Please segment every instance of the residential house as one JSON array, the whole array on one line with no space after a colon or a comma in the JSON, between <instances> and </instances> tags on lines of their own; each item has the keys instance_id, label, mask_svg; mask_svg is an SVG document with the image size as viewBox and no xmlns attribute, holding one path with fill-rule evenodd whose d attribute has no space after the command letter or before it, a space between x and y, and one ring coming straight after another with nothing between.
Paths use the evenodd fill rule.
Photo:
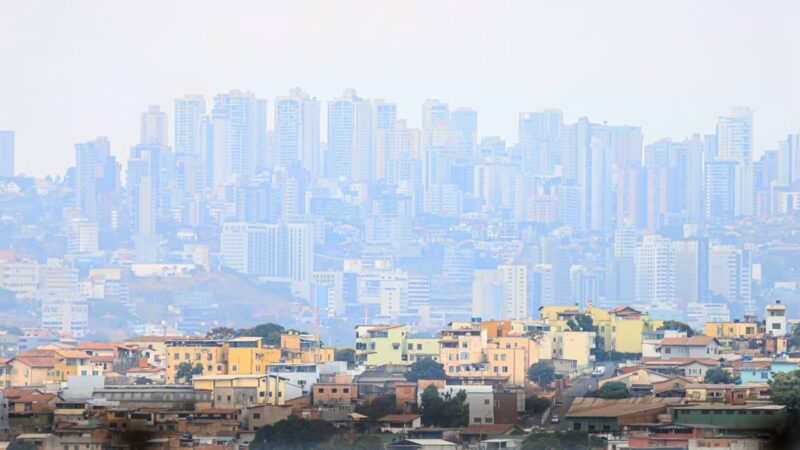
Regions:
<instances>
[{"instance_id":1,"label":"residential house","mask_svg":"<svg viewBox=\"0 0 800 450\"><path fill-rule=\"evenodd\" d=\"M657 351L663 359L674 358L719 358L719 341L715 338L711 336L705 336L697 335L692 337L680 338L664 338L661 342L661 344Z\"/></svg>"}]
</instances>

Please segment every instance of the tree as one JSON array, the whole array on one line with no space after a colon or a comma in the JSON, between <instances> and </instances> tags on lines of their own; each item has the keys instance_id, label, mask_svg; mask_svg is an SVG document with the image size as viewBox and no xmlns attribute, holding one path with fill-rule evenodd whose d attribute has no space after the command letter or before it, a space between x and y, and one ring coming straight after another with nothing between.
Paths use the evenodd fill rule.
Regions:
<instances>
[{"instance_id":1,"label":"tree","mask_svg":"<svg viewBox=\"0 0 800 450\"><path fill-rule=\"evenodd\" d=\"M794 372L776 373L769 382L771 396L773 401L778 404L785 405L793 415L797 416L800 411L800 371L792 371Z\"/></svg>"},{"instance_id":2,"label":"tree","mask_svg":"<svg viewBox=\"0 0 800 450\"><path fill-rule=\"evenodd\" d=\"M396 407L396 397L393 393L386 395L377 396L373 401L368 404L362 404L356 405L355 410L357 413L365 415L371 419L376 420L387 415L399 413Z\"/></svg>"},{"instance_id":3,"label":"tree","mask_svg":"<svg viewBox=\"0 0 800 450\"><path fill-rule=\"evenodd\" d=\"M252 328L241 330L239 331L240 336L255 337L262 337L264 345L276 346L280 345L280 336L290 331L296 331L294 330L286 330L283 326L273 323L267 323L263 324L260 324Z\"/></svg>"},{"instance_id":4,"label":"tree","mask_svg":"<svg viewBox=\"0 0 800 450\"><path fill-rule=\"evenodd\" d=\"M622 399L630 397L630 392L626 384L620 382L612 381L606 383L596 391L594 393L595 397L606 399Z\"/></svg>"},{"instance_id":5,"label":"tree","mask_svg":"<svg viewBox=\"0 0 800 450\"><path fill-rule=\"evenodd\" d=\"M525 398L525 412L529 415L539 415L546 411L551 405L551 401L546 398L542 397L530 396Z\"/></svg>"},{"instance_id":6,"label":"tree","mask_svg":"<svg viewBox=\"0 0 800 450\"><path fill-rule=\"evenodd\" d=\"M404 375L408 381L429 380L441 380L446 379L446 374L442 365L430 358L424 358L416 361L410 366L410 370Z\"/></svg>"},{"instance_id":7,"label":"tree","mask_svg":"<svg viewBox=\"0 0 800 450\"><path fill-rule=\"evenodd\" d=\"M673 320L666 320L658 330L670 330L683 331L687 333L687 337L691 337L695 335L694 330L687 324L679 321Z\"/></svg>"},{"instance_id":8,"label":"tree","mask_svg":"<svg viewBox=\"0 0 800 450\"><path fill-rule=\"evenodd\" d=\"M578 314L574 319L570 319L567 324L571 331L583 331L588 332L597 331L593 324L593 320L591 316L584 314Z\"/></svg>"},{"instance_id":9,"label":"tree","mask_svg":"<svg viewBox=\"0 0 800 450\"><path fill-rule=\"evenodd\" d=\"M239 336L239 332L233 328L227 327L215 327L207 332L205 337L208 339L223 340L230 340L235 338Z\"/></svg>"},{"instance_id":10,"label":"tree","mask_svg":"<svg viewBox=\"0 0 800 450\"><path fill-rule=\"evenodd\" d=\"M523 442L522 447L523 450L561 450L565 449L576 450L584 450L603 449L606 447L604 439L584 433L571 431L566 432L544 433L537 433L529 435Z\"/></svg>"},{"instance_id":11,"label":"tree","mask_svg":"<svg viewBox=\"0 0 800 450\"><path fill-rule=\"evenodd\" d=\"M795 351L800 350L800 327L794 326L792 330L787 339L787 345L790 350Z\"/></svg>"},{"instance_id":12,"label":"tree","mask_svg":"<svg viewBox=\"0 0 800 450\"><path fill-rule=\"evenodd\" d=\"M549 385L555 378L555 370L553 366L543 361L540 361L530 366L528 373L528 379L532 382L534 382L539 385Z\"/></svg>"},{"instance_id":13,"label":"tree","mask_svg":"<svg viewBox=\"0 0 800 450\"><path fill-rule=\"evenodd\" d=\"M249 446L249 450L315 450L322 444L326 443L339 434L338 429L329 422L318 420L310 420L294 418L278 421L273 425L267 425L259 428Z\"/></svg>"},{"instance_id":14,"label":"tree","mask_svg":"<svg viewBox=\"0 0 800 450\"><path fill-rule=\"evenodd\" d=\"M437 388L433 385L429 385L422 393L421 400L422 421L423 425L450 428L467 426L469 422L469 407L466 401L466 395L465 391L461 390L454 396L446 395L444 398L440 396Z\"/></svg>"},{"instance_id":15,"label":"tree","mask_svg":"<svg viewBox=\"0 0 800 450\"><path fill-rule=\"evenodd\" d=\"M185 383L191 383L192 379L194 375L202 375L204 369L202 364L198 362L194 367L190 362L182 362L177 365L176 370L175 378L176 382L180 382L180 380L184 380Z\"/></svg>"},{"instance_id":16,"label":"tree","mask_svg":"<svg viewBox=\"0 0 800 450\"><path fill-rule=\"evenodd\" d=\"M344 361L350 366L355 364L355 350L352 348L340 348L335 350L334 359L336 361Z\"/></svg>"},{"instance_id":17,"label":"tree","mask_svg":"<svg viewBox=\"0 0 800 450\"><path fill-rule=\"evenodd\" d=\"M146 385L153 384L153 381L150 379L145 377L139 376L134 380L134 384L137 385Z\"/></svg>"},{"instance_id":18,"label":"tree","mask_svg":"<svg viewBox=\"0 0 800 450\"><path fill-rule=\"evenodd\" d=\"M706 372L704 380L705 383L714 384L728 384L733 382L731 375L728 372L721 368L712 368Z\"/></svg>"}]
</instances>

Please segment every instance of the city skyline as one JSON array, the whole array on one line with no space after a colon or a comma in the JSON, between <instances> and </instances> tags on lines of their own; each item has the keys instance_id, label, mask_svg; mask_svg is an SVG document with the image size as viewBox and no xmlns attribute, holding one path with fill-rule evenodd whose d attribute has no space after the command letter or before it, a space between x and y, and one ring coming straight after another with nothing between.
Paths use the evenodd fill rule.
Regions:
<instances>
[{"instance_id":1,"label":"city skyline","mask_svg":"<svg viewBox=\"0 0 800 450\"><path fill-rule=\"evenodd\" d=\"M5 4L0 25L18 38L0 43L0 54L13 70L0 72L1 128L16 131L17 171L32 175L60 175L71 162L73 144L108 135L114 155L121 161L138 141L136 121L147 105L157 104L172 117L174 99L187 94L202 94L209 103L215 94L236 89L253 92L270 103L296 86L325 103L350 86L366 99L382 98L399 105L398 114L416 128L421 122L421 107L426 99L437 98L453 107L471 107L480 113L479 136L499 135L511 144L515 139L518 113L559 107L568 123L584 115L594 121L642 126L646 144L668 137L676 141L697 133L711 133L718 117L739 104L755 110L755 158L800 127L795 118L800 116L797 61L798 41L790 37L791 19L800 13L794 2L773 2L767 9L742 2L710 2L702 4L634 5L615 2L602 4L518 4L516 8L495 9L471 2L443 2L424 7L411 1L387 10L378 4L352 2L343 9L310 1L288 6L242 3L227 10L207 5L187 10L186 4L160 5L162 14L150 15L147 2L110 11L104 4L88 2L95 7L84 14L74 6ZM151 24L146 34L130 24L146 19ZM171 21L178 13L191 20ZM671 34L670 23L683 32ZM425 51L432 45L442 51Z\"/></svg>"}]
</instances>

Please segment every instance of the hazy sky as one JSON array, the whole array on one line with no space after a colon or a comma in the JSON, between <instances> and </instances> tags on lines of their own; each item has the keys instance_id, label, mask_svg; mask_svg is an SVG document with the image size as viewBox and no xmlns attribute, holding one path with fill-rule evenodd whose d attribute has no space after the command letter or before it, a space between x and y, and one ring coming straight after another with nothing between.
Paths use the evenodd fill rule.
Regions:
<instances>
[{"instance_id":1,"label":"hazy sky","mask_svg":"<svg viewBox=\"0 0 800 450\"><path fill-rule=\"evenodd\" d=\"M646 143L662 137L680 138L694 132L712 132L718 116L735 104L754 108L757 150L775 147L778 138L800 129L800 1L434 1L140 1L62 1L0 0L0 128L17 131L17 171L36 175L59 174L74 163L74 143L107 134L114 154L125 157L138 137L138 118L148 104L160 104L171 114L175 97L188 93L205 94L210 105L213 94L237 88L271 99L296 85L324 101L352 86L365 98L382 98L399 103L399 114L418 126L421 104L427 98L438 98L454 106L470 106L478 109L480 135L498 134L515 142L517 113L558 106L570 121L585 115L594 121L643 126Z\"/></svg>"}]
</instances>

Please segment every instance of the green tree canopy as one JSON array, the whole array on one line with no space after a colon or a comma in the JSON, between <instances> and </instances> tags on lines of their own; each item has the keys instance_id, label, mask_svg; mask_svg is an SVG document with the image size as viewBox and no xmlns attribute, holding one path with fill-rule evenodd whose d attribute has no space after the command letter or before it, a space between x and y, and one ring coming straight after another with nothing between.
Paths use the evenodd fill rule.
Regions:
<instances>
[{"instance_id":1,"label":"green tree canopy","mask_svg":"<svg viewBox=\"0 0 800 450\"><path fill-rule=\"evenodd\" d=\"M416 361L411 365L409 371L404 375L408 381L429 380L441 380L446 379L446 374L444 370L443 365L430 358L424 358Z\"/></svg>"},{"instance_id":2,"label":"green tree canopy","mask_svg":"<svg viewBox=\"0 0 800 450\"><path fill-rule=\"evenodd\" d=\"M594 393L595 397L606 399L622 399L630 397L630 393L627 385L621 382L612 381L606 383L596 391Z\"/></svg>"},{"instance_id":3,"label":"green tree canopy","mask_svg":"<svg viewBox=\"0 0 800 450\"><path fill-rule=\"evenodd\" d=\"M360 404L356 405L355 410L357 413L365 415L374 420L378 419L387 415L399 413L396 407L396 397L393 393L386 395L381 395L377 397L371 402L364 405Z\"/></svg>"},{"instance_id":4,"label":"green tree canopy","mask_svg":"<svg viewBox=\"0 0 800 450\"><path fill-rule=\"evenodd\" d=\"M544 361L540 361L530 366L528 373L529 381L533 382L539 385L549 385L555 379L556 375L555 370L553 366Z\"/></svg>"},{"instance_id":5,"label":"green tree canopy","mask_svg":"<svg viewBox=\"0 0 800 450\"><path fill-rule=\"evenodd\" d=\"M785 406L796 414L800 411L800 371L792 371L794 372L776 373L773 378L769 383L771 397L774 402Z\"/></svg>"},{"instance_id":6,"label":"green tree canopy","mask_svg":"<svg viewBox=\"0 0 800 450\"><path fill-rule=\"evenodd\" d=\"M249 450L315 450L326 443L339 434L338 429L329 422L318 420L311 420L290 418L278 422L273 425L267 425L259 428L249 446Z\"/></svg>"},{"instance_id":7,"label":"green tree canopy","mask_svg":"<svg viewBox=\"0 0 800 450\"><path fill-rule=\"evenodd\" d=\"M666 320L658 330L671 330L682 331L686 332L688 337L691 337L695 335L694 330L687 324L679 321L673 320Z\"/></svg>"},{"instance_id":8,"label":"green tree canopy","mask_svg":"<svg viewBox=\"0 0 800 450\"><path fill-rule=\"evenodd\" d=\"M800 326L795 326L787 338L787 345L789 350L796 351L800 350Z\"/></svg>"},{"instance_id":9,"label":"green tree canopy","mask_svg":"<svg viewBox=\"0 0 800 450\"><path fill-rule=\"evenodd\" d=\"M189 362L184 361L180 363L176 366L176 370L175 381L180 383L182 379L186 384L191 383L192 379L194 375L202 375L204 368L202 364L198 362L194 366Z\"/></svg>"},{"instance_id":10,"label":"green tree canopy","mask_svg":"<svg viewBox=\"0 0 800 450\"><path fill-rule=\"evenodd\" d=\"M208 339L227 340L233 339L239 336L239 332L233 328L227 327L217 327L212 329L207 332L205 337Z\"/></svg>"},{"instance_id":11,"label":"green tree canopy","mask_svg":"<svg viewBox=\"0 0 800 450\"><path fill-rule=\"evenodd\" d=\"M334 359L336 361L343 361L352 366L355 362L355 350L352 348L339 348L335 350Z\"/></svg>"},{"instance_id":12,"label":"green tree canopy","mask_svg":"<svg viewBox=\"0 0 800 450\"><path fill-rule=\"evenodd\" d=\"M567 324L571 331L583 331L587 332L596 331L593 321L592 317L586 314L578 314L574 319L570 319Z\"/></svg>"},{"instance_id":13,"label":"green tree canopy","mask_svg":"<svg viewBox=\"0 0 800 450\"><path fill-rule=\"evenodd\" d=\"M430 385L423 392L421 398L422 423L426 426L432 426L450 428L467 426L469 422L469 407L466 401L466 393L462 390L453 396L446 395L443 397L439 395L438 389L434 386Z\"/></svg>"},{"instance_id":14,"label":"green tree canopy","mask_svg":"<svg viewBox=\"0 0 800 450\"><path fill-rule=\"evenodd\" d=\"M706 372L704 379L704 383L717 384L728 384L734 382L729 372L721 368L712 368Z\"/></svg>"},{"instance_id":15,"label":"green tree canopy","mask_svg":"<svg viewBox=\"0 0 800 450\"><path fill-rule=\"evenodd\" d=\"M264 324L259 324L252 328L240 330L240 335L250 337L261 337L265 345L275 346L280 345L280 336L288 331L283 326L273 323L266 323Z\"/></svg>"}]
</instances>

